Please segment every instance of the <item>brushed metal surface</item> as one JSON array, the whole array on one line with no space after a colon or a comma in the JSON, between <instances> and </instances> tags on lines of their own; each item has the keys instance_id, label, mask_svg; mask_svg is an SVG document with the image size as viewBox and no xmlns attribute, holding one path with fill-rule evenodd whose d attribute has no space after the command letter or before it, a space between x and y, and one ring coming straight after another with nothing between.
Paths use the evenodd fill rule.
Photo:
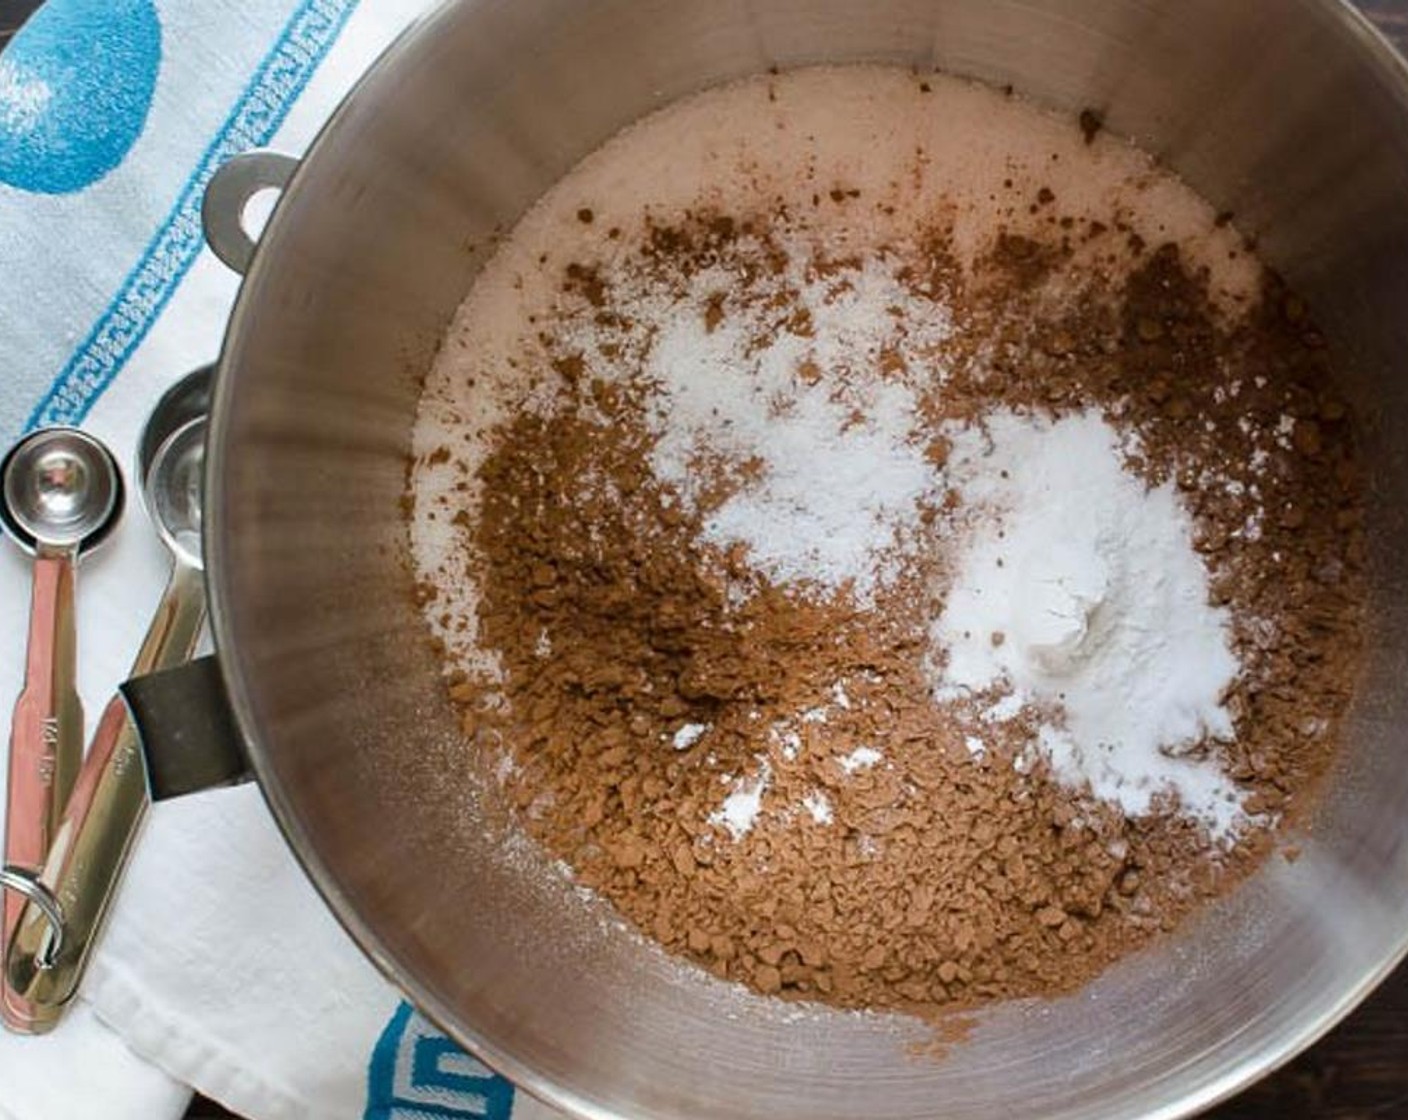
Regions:
<instances>
[{"instance_id":1,"label":"brushed metal surface","mask_svg":"<svg viewBox=\"0 0 1408 1120\"><path fill-rule=\"evenodd\" d=\"M294 180L257 254L228 335L213 418L207 543L215 628L253 759L277 816L336 912L377 961L457 1037L528 1088L583 1116L785 1118L1178 1117L1214 1102L1304 1047L1342 1015L1408 948L1408 769L1402 762L1408 723L1404 503L1408 482L1408 209L1408 85L1400 62L1350 9L1324 0L1228 4L1215 0L890 0L867 4L792 0L482 0L449 6L409 35L357 89ZM625 123L684 93L769 66L854 58L933 66L1006 84L1055 107L1104 109L1109 125L1151 148L1262 241L1263 252L1310 298L1350 373L1345 387L1360 408L1372 484L1373 658L1317 829L1294 866L1277 861L1214 912L1065 1001L993 1009L942 1061L915 1060L903 1045L924 1033L902 1022L823 1013L787 1023L774 1002L736 994L606 925L568 891L544 882L525 852L506 849L475 793L478 779L443 702L409 591L398 502L418 378L492 239L575 161Z\"/></svg>"}]
</instances>

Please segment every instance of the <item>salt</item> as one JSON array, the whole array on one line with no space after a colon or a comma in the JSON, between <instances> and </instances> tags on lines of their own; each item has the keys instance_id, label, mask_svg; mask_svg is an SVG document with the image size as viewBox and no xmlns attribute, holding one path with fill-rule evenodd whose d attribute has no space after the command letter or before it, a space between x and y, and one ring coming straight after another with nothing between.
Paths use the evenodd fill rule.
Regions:
<instances>
[{"instance_id":1,"label":"salt","mask_svg":"<svg viewBox=\"0 0 1408 1120\"><path fill-rule=\"evenodd\" d=\"M1204 822L1215 837L1226 838L1246 821L1241 794L1214 759L1188 757L1189 748L1206 739L1230 739L1234 728L1220 697L1239 669L1230 648L1228 614L1209 603L1207 572L1192 545L1192 521L1171 483L1151 488L1125 468L1121 436L1094 410L1057 420L998 409L979 426L951 426L948 470L967 511L967 534L943 611L931 628L936 694L942 699L1006 693L986 710L990 719L1008 719L1029 703L1065 715L1041 722L1037 745L1059 780L1116 804L1130 817L1149 813L1158 794L1176 795L1182 811Z\"/></svg>"},{"instance_id":2,"label":"salt","mask_svg":"<svg viewBox=\"0 0 1408 1120\"><path fill-rule=\"evenodd\" d=\"M823 792L813 791L804 796L802 804L815 823L824 825L832 823L833 818L833 811L829 801Z\"/></svg>"},{"instance_id":3,"label":"salt","mask_svg":"<svg viewBox=\"0 0 1408 1120\"><path fill-rule=\"evenodd\" d=\"M761 810L762 796L768 786L771 776L770 768L765 761L758 775L739 784L735 790L726 797L720 809L709 816L709 823L726 827L734 841L738 841L752 829Z\"/></svg>"},{"instance_id":4,"label":"salt","mask_svg":"<svg viewBox=\"0 0 1408 1120\"><path fill-rule=\"evenodd\" d=\"M847 755L838 758L838 763L844 772L849 775L872 767L883 760L883 755L876 749L866 746L859 746Z\"/></svg>"},{"instance_id":5,"label":"salt","mask_svg":"<svg viewBox=\"0 0 1408 1120\"><path fill-rule=\"evenodd\" d=\"M687 750L694 746L709 729L710 725L698 723L686 723L676 730L672 738L672 744L675 750L681 751Z\"/></svg>"}]
</instances>

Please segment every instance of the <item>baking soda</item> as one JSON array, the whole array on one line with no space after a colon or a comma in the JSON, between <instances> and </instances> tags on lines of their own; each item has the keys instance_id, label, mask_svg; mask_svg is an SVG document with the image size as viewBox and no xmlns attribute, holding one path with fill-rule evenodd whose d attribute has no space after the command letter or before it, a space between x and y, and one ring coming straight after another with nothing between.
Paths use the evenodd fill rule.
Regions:
<instances>
[{"instance_id":1,"label":"baking soda","mask_svg":"<svg viewBox=\"0 0 1408 1120\"><path fill-rule=\"evenodd\" d=\"M985 710L992 723L1014 718L1026 705L1040 705L1056 714L1042 721L1038 744L1059 779L1117 804L1131 817L1149 813L1158 795L1176 795L1181 808L1222 837L1245 821L1240 794L1213 758L1192 757L1208 739L1231 738L1234 728L1220 697L1239 671L1229 644L1229 614L1209 603L1208 573L1193 546L1192 523L1171 482L1150 488L1125 465L1125 440L1093 410L1058 420L1001 410L970 426L951 431L953 447L946 471L963 498L966 531L944 610L931 629L939 699L949 701L999 690L1004 698Z\"/></svg>"}]
</instances>

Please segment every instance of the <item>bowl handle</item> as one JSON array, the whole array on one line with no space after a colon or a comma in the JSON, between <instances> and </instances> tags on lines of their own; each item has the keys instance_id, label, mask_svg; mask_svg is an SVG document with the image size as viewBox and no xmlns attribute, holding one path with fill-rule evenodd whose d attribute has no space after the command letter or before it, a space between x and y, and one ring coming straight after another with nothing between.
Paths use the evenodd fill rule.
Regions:
<instances>
[{"instance_id":1,"label":"bowl handle","mask_svg":"<svg viewBox=\"0 0 1408 1120\"><path fill-rule=\"evenodd\" d=\"M220 166L208 183L202 201L202 222L205 239L218 258L235 272L243 274L248 271L256 249L256 238L250 234L245 223L245 210L253 196L265 189L284 190L299 165L299 161L287 155L265 150L253 150L233 157Z\"/></svg>"},{"instance_id":2,"label":"bowl handle","mask_svg":"<svg viewBox=\"0 0 1408 1120\"><path fill-rule=\"evenodd\" d=\"M134 678L119 686L140 739L145 764L148 793L153 802L215 788L242 783L251 779L240 731L230 704L216 655L208 655L170 669Z\"/></svg>"}]
</instances>

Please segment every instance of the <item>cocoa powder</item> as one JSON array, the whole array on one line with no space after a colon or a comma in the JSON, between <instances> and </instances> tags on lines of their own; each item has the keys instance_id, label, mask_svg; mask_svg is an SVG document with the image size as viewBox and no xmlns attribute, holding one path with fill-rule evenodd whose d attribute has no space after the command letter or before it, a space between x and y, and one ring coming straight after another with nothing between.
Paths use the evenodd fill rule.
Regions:
<instances>
[{"instance_id":1,"label":"cocoa powder","mask_svg":"<svg viewBox=\"0 0 1408 1120\"><path fill-rule=\"evenodd\" d=\"M1046 189L1011 201L1006 222L971 267L959 266L943 219L917 224L911 238L838 255L805 239L806 222L783 209L730 214L707 208L651 225L635 246L603 233L601 258L573 262L560 276L560 301L537 327L542 360L524 376L554 395L555 408L507 418L478 473L480 500L449 510L479 580L478 641L499 655L499 676L455 673L450 691L473 741L498 744L511 764L503 784L524 828L647 935L717 974L768 994L918 1012L1071 990L1246 877L1277 840L1274 829L1254 828L1223 848L1167 801L1141 819L1057 783L1042 764L1020 764L1036 730L1025 716L992 727L979 757L963 743L963 719L935 699L925 668L927 622L940 610L952 496L925 507L923 526L868 604L845 591L803 594L761 576L744 550L705 543L704 524L758 465L706 456L693 467L709 484L692 507L650 470L649 386L630 376L654 342L632 303L642 284L683 302L693 277L718 268L736 279L730 291L677 309L715 330L741 315L762 334L810 335L808 307L784 273L806 251L805 272L845 290L871 253L895 262L905 286L955 316L943 369L920 394L927 423L977 418L997 405L1054 414L1096 406L1141 438L1133 464L1153 485L1174 478L1194 518L1216 601L1231 609L1241 673L1227 698L1236 740L1198 744L1250 793L1247 810L1292 826L1300 820L1330 756L1357 670L1363 558L1362 513L1350 411L1334 389L1327 349L1304 304L1270 274L1255 305L1232 313L1216 304L1175 243L1148 247L1120 222L1078 223ZM924 378L901 354L907 321L896 313L893 339L858 376ZM729 789L757 791L758 814L736 833L718 809ZM818 205L869 206L841 183ZM874 745L879 761L846 763L857 743ZM946 450L937 433L927 454L941 464Z\"/></svg>"}]
</instances>

